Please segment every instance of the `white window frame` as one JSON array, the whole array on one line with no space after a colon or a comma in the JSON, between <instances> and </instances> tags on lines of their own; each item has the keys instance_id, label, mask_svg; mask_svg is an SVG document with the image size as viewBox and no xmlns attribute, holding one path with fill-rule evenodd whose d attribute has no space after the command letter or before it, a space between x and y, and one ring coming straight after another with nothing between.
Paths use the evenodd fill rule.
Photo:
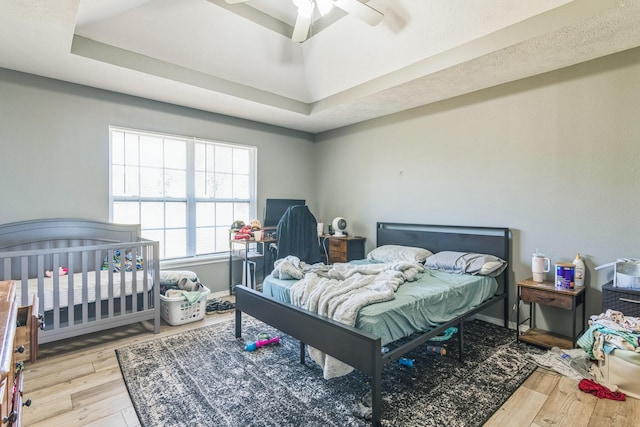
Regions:
<instances>
[{"instance_id":1,"label":"white window frame","mask_svg":"<svg viewBox=\"0 0 640 427\"><path fill-rule=\"evenodd\" d=\"M256 217L257 205L256 197L257 167L257 147L248 145L216 141L193 137L167 134L113 126L109 127L109 219L114 222L114 205L119 202L138 204L138 221L141 226L143 237L161 241L160 249L161 259L174 261L213 258L229 253L228 231L232 222L236 220L248 221ZM186 146L186 164L184 169L176 169L180 172L185 171L185 196L175 197L165 195L155 196L148 196L136 194L114 194L114 169L118 167L125 168L119 163L114 164L114 144L113 137L115 132L162 139L164 148L166 140L184 141ZM202 197L196 197L196 144L203 144L212 147L239 149L248 153L248 168L248 198L229 197L217 197L213 195ZM164 256L168 252L163 246L168 231L166 215L163 221L163 227L146 227L142 222L142 207L144 203L163 203L165 214L169 203L181 201L186 204L186 253L182 256ZM211 226L197 226L196 207L199 202L218 204L233 204L232 210L248 203L248 218L236 217L235 212L232 219L223 223L216 222ZM197 253L197 231L199 227L213 229L215 239L213 252ZM163 155L163 187L167 187L166 175L167 161ZM133 156L135 162L126 164L142 169L140 155ZM246 175L232 172L231 177ZM120 176L126 176L126 172L122 172ZM163 238L157 238L161 232ZM214 172L206 168L206 172ZM141 186L138 181L137 186Z\"/></svg>"}]
</instances>

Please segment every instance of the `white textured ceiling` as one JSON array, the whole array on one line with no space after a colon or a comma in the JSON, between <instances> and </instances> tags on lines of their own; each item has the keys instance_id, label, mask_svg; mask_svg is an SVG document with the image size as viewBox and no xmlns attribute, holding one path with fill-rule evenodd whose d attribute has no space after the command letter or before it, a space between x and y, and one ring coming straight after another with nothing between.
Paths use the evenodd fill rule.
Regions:
<instances>
[{"instance_id":1,"label":"white textured ceiling","mask_svg":"<svg viewBox=\"0 0 640 427\"><path fill-rule=\"evenodd\" d=\"M366 3L386 14L381 24L373 27L339 10L314 22L311 36L305 43L293 43L288 37L295 19L295 9L290 0L254 0L244 4L229 5L223 0L2 0L0 6L0 67L313 133L325 131L582 62L640 45L640 0L371 0Z\"/></svg>"}]
</instances>

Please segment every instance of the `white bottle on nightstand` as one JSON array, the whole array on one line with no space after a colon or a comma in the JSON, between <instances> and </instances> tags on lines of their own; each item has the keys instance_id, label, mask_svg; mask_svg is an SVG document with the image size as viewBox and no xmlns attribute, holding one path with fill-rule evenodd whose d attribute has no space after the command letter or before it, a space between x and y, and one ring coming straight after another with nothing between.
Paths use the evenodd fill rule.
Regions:
<instances>
[{"instance_id":1,"label":"white bottle on nightstand","mask_svg":"<svg viewBox=\"0 0 640 427\"><path fill-rule=\"evenodd\" d=\"M575 266L575 270L574 281L576 287L584 287L585 271L585 265L579 252L573 262Z\"/></svg>"}]
</instances>

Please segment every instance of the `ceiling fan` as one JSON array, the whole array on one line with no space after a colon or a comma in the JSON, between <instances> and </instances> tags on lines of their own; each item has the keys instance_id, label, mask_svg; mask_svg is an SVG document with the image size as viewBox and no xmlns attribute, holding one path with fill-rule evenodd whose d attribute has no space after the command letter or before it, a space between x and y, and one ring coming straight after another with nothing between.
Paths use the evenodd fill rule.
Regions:
<instances>
[{"instance_id":1,"label":"ceiling fan","mask_svg":"<svg viewBox=\"0 0 640 427\"><path fill-rule=\"evenodd\" d=\"M308 38L314 11L317 8L321 15L325 15L334 6L339 8L355 16L370 25L374 26L381 22L384 16L383 13L358 0L292 0L297 8L298 12L291 39L296 42L304 42ZM251 0L224 0L229 4L243 3Z\"/></svg>"}]
</instances>

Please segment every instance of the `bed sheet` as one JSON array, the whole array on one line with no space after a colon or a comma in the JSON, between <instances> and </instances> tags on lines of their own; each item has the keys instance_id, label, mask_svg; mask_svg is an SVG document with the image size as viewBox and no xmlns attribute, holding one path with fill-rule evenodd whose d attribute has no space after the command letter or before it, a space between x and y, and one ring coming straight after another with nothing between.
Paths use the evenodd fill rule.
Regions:
<instances>
[{"instance_id":1,"label":"bed sheet","mask_svg":"<svg viewBox=\"0 0 640 427\"><path fill-rule=\"evenodd\" d=\"M468 311L494 295L498 287L497 280L493 277L450 273L427 269L413 282L406 282L399 287L393 300L369 305L361 309L356 320L356 327L381 338L383 346L417 332L424 331L454 318ZM263 282L263 293L278 300L290 303L289 291L297 280L283 280L267 276Z\"/></svg>"},{"instance_id":2,"label":"bed sheet","mask_svg":"<svg viewBox=\"0 0 640 427\"><path fill-rule=\"evenodd\" d=\"M71 276L69 275L59 276L59 307L63 308L68 306L68 292L70 277L73 277L73 295L74 305L82 304L83 298L83 273L76 273ZM44 277L43 280L45 297L44 298L44 311L53 310L54 304L54 278ZM87 301L91 303L96 301L96 271L87 272ZM107 300L109 297L109 270L99 270L101 300ZM113 272L113 298L118 298L121 294L121 272ZM133 272L125 272L124 291L125 296L131 295L133 290ZM33 295L38 293L38 278L33 278L28 280L28 289L29 301ZM136 272L136 293L142 292L144 284L143 282L145 273L142 269ZM16 300L21 304L22 282L18 279L16 289ZM153 288L153 282L148 274L147 285L149 291Z\"/></svg>"}]
</instances>

